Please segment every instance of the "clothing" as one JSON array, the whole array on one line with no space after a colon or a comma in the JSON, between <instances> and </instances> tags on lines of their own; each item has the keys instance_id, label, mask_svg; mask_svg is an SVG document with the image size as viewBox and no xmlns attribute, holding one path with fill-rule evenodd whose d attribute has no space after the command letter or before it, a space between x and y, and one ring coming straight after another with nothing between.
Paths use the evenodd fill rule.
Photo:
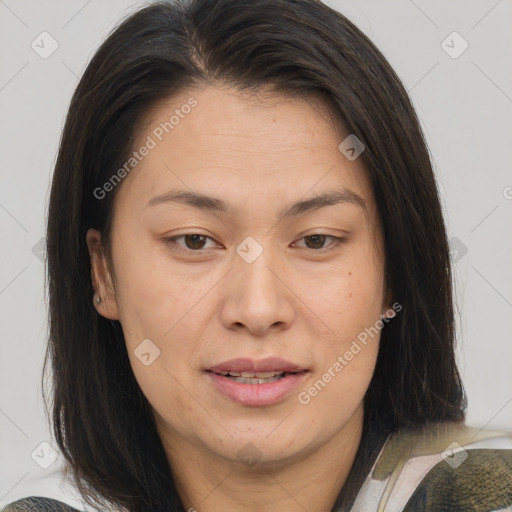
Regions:
<instances>
[{"instance_id":1,"label":"clothing","mask_svg":"<svg viewBox=\"0 0 512 512\"><path fill-rule=\"evenodd\" d=\"M23 498L12 503L2 510L2 512L81 512L65 503L54 499L38 496L31 496L33 497Z\"/></svg>"},{"instance_id":2,"label":"clothing","mask_svg":"<svg viewBox=\"0 0 512 512\"><path fill-rule=\"evenodd\" d=\"M478 429L453 423L443 423L425 427L419 431L403 432L388 438L366 480L363 484L350 512L479 512L512 511L512 432L504 432Z\"/></svg>"},{"instance_id":3,"label":"clothing","mask_svg":"<svg viewBox=\"0 0 512 512\"><path fill-rule=\"evenodd\" d=\"M452 423L431 425L415 431L396 433L388 438L360 490L350 512L512 512L512 432L484 430ZM83 512L55 499L34 496L19 500L7 506L2 512Z\"/></svg>"}]
</instances>

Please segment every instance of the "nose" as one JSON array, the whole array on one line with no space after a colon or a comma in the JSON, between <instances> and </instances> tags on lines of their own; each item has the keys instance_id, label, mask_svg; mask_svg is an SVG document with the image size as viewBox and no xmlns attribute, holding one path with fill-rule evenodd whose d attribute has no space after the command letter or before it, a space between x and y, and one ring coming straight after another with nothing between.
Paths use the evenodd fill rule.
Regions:
<instances>
[{"instance_id":1,"label":"nose","mask_svg":"<svg viewBox=\"0 0 512 512\"><path fill-rule=\"evenodd\" d=\"M294 301L298 300L293 291L293 284L288 282L291 278L291 273L286 271L282 261L273 256L270 249L265 249L254 261L248 262L237 254L234 257L234 267L228 275L227 280L223 288L225 295L221 314L222 322L226 328L239 330L246 328L253 335L262 336L270 329L283 330L291 326L295 313Z\"/></svg>"}]
</instances>

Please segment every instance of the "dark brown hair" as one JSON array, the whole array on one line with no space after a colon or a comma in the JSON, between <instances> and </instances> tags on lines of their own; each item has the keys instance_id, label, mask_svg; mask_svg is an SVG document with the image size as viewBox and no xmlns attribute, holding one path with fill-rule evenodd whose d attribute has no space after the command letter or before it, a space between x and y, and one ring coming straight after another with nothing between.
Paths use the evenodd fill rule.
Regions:
<instances>
[{"instance_id":1,"label":"dark brown hair","mask_svg":"<svg viewBox=\"0 0 512 512\"><path fill-rule=\"evenodd\" d=\"M383 229L386 283L403 310L382 329L377 365L365 399L363 437L351 473L338 498L335 510L348 509L383 439L391 432L441 421L463 421L466 401L454 356L454 320L451 263L442 209L428 150L413 107L400 80L376 46L342 14L315 0L185 0L177 2L158 2L133 13L113 31L92 58L73 95L63 131L52 184L47 227L47 268L49 296L49 342L42 376L50 359L52 364L52 429L80 490L90 504L103 499L133 512L182 511L171 470L155 427L151 409L132 373L120 323L98 315L92 303L91 267L85 237L88 227L99 229L108 248L115 189L100 201L92 192L110 179L131 153L144 114L159 101L191 87L220 83L248 92L267 86L288 97L318 95L347 133L355 134L367 146L361 157L369 175Z\"/></svg>"}]
</instances>

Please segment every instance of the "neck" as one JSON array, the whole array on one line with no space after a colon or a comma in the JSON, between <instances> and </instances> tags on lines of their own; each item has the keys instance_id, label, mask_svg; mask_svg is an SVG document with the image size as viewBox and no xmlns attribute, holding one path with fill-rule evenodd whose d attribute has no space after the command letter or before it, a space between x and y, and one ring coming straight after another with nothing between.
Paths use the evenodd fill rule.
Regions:
<instances>
[{"instance_id":1,"label":"neck","mask_svg":"<svg viewBox=\"0 0 512 512\"><path fill-rule=\"evenodd\" d=\"M291 460L259 462L252 466L236 460L229 460L185 439L166 433L161 434L180 498L187 511L214 512L221 510L242 510L246 512L275 512L284 510L292 512L324 512L332 509L352 467L361 439L363 416L362 405L342 429L320 447L305 449Z\"/></svg>"}]
</instances>

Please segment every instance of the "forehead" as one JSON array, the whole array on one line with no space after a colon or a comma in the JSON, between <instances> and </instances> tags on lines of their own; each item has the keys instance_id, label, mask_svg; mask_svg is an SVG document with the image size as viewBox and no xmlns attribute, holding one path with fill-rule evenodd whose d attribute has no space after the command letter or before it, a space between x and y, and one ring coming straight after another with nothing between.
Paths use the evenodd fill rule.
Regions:
<instances>
[{"instance_id":1,"label":"forehead","mask_svg":"<svg viewBox=\"0 0 512 512\"><path fill-rule=\"evenodd\" d=\"M313 97L299 98L290 97L268 91L241 93L228 88L205 87L190 89L159 102L144 116L135 150L151 138L153 147L123 183L124 197L145 198L146 202L154 196L177 188L191 192L230 198L240 206L253 204L258 196L261 200L272 198L275 207L281 211L283 206L304 198L335 189L346 188L363 197L369 203L372 199L366 170L360 158L350 162L337 148L347 135L326 104Z\"/></svg>"},{"instance_id":2,"label":"forehead","mask_svg":"<svg viewBox=\"0 0 512 512\"><path fill-rule=\"evenodd\" d=\"M318 149L320 145L337 146L346 135L342 126L327 104L319 98L311 94L303 97L291 97L266 89L253 92L239 91L230 88L210 86L186 90L158 102L147 112L142 122L141 138L152 133L159 142L179 143L192 142L198 151L202 150L202 144L217 144L222 138L233 150L237 149L259 153L269 150L274 153L281 149L295 151L300 147L310 150ZM193 108L187 106L191 103L195 103Z\"/></svg>"}]
</instances>

